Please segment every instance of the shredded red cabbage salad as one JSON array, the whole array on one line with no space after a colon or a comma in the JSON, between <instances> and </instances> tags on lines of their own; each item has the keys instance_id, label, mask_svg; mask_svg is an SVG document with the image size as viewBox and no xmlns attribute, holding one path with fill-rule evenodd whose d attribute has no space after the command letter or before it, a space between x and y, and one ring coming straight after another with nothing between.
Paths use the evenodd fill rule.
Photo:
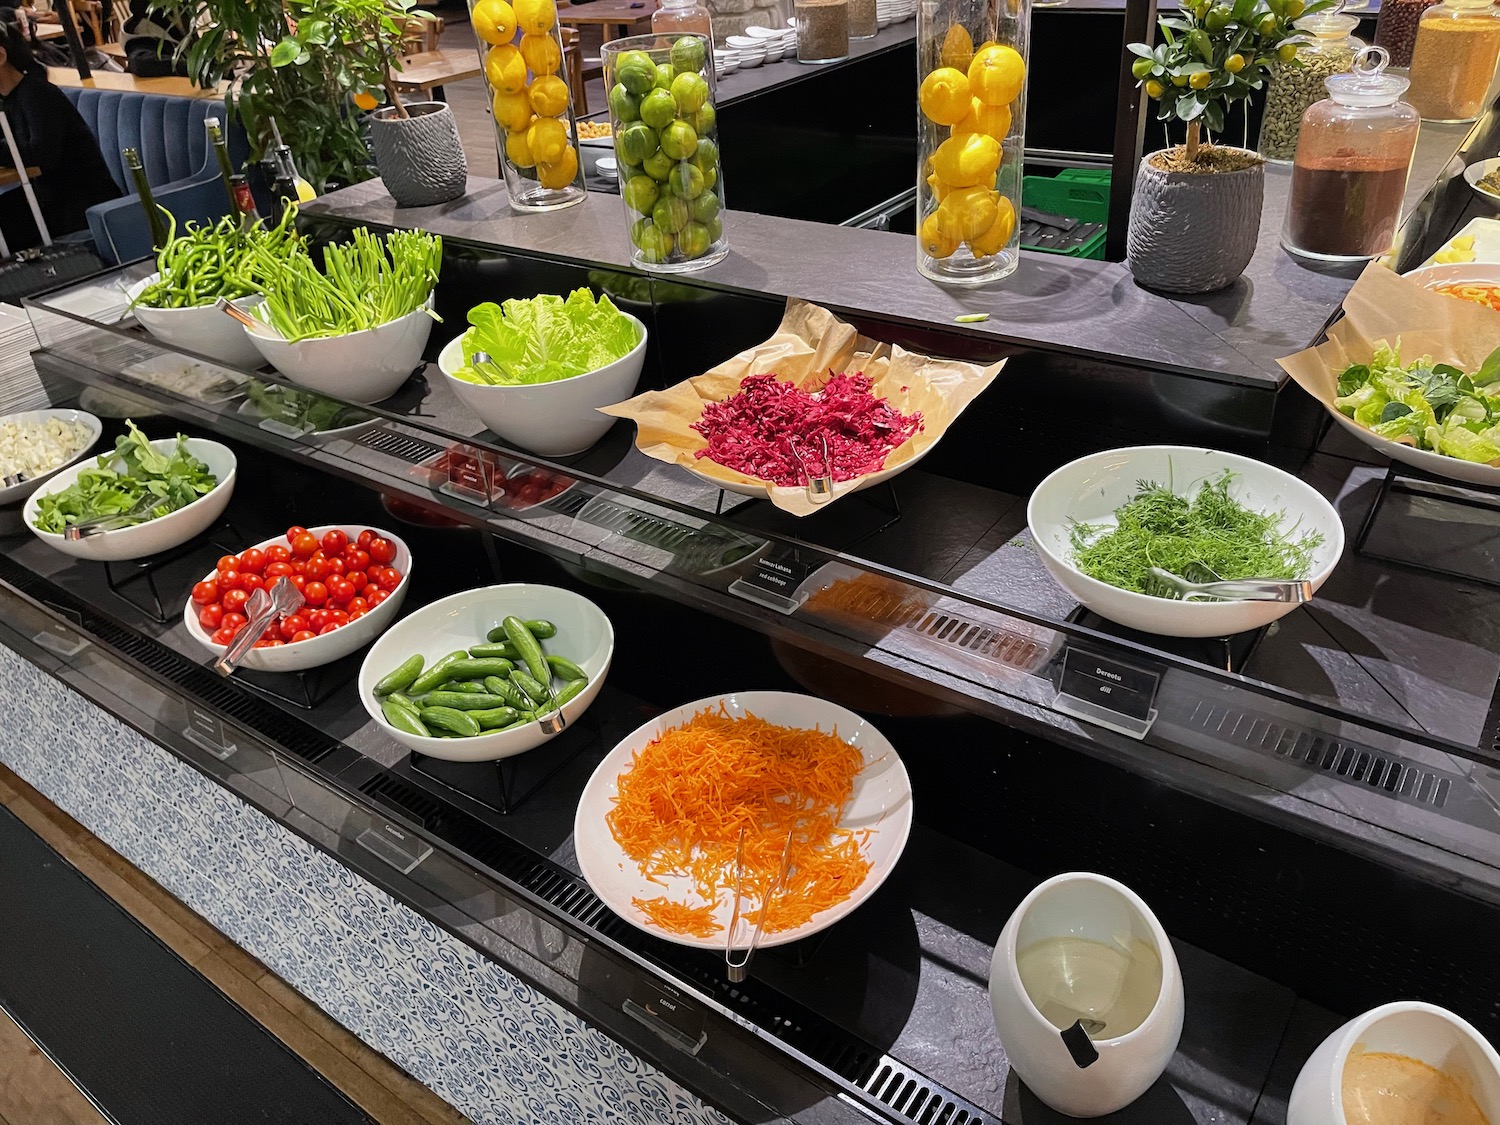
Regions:
<instances>
[{"instance_id":1,"label":"shredded red cabbage salad","mask_svg":"<svg viewBox=\"0 0 1500 1125\"><path fill-rule=\"evenodd\" d=\"M825 471L822 441L826 438L832 477L837 482L851 480L881 470L889 453L924 428L921 412L903 415L886 400L872 394L872 380L862 374L833 373L823 388L811 394L770 374L751 375L742 380L740 392L719 403L709 403L693 427L709 444L694 455L779 486L807 485L810 473L821 476Z\"/></svg>"}]
</instances>

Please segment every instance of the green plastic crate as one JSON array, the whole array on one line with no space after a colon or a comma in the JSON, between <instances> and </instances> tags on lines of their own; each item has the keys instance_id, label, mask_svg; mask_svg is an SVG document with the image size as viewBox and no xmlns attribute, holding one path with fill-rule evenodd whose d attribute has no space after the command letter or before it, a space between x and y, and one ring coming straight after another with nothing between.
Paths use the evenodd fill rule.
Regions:
<instances>
[{"instance_id":1,"label":"green plastic crate","mask_svg":"<svg viewBox=\"0 0 1500 1125\"><path fill-rule=\"evenodd\" d=\"M1088 222L1106 223L1108 217L1110 172L1106 169L1069 169L1055 177L1025 175L1022 179L1023 205ZM1083 244L1064 250L1022 244L1024 248L1088 259L1103 260L1107 232L1101 229Z\"/></svg>"}]
</instances>

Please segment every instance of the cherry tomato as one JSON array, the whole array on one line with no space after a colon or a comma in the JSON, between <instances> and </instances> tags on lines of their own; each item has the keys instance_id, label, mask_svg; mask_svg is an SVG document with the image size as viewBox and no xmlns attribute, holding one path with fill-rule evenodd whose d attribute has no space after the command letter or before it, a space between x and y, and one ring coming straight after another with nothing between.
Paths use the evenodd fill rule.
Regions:
<instances>
[{"instance_id":1,"label":"cherry tomato","mask_svg":"<svg viewBox=\"0 0 1500 1125\"><path fill-rule=\"evenodd\" d=\"M207 631L212 632L221 627L224 615L223 607L217 604L205 605L200 611L198 618L200 625Z\"/></svg>"},{"instance_id":2,"label":"cherry tomato","mask_svg":"<svg viewBox=\"0 0 1500 1125\"><path fill-rule=\"evenodd\" d=\"M369 605L366 599L361 596L356 595L348 603L347 608L352 620L356 613L362 613L368 611Z\"/></svg>"},{"instance_id":3,"label":"cherry tomato","mask_svg":"<svg viewBox=\"0 0 1500 1125\"><path fill-rule=\"evenodd\" d=\"M356 540L358 547L362 549L368 550L369 543L376 537L375 532L369 528L361 531Z\"/></svg>"},{"instance_id":4,"label":"cherry tomato","mask_svg":"<svg viewBox=\"0 0 1500 1125\"><path fill-rule=\"evenodd\" d=\"M305 572L310 579L321 580L329 575L328 560L318 557L313 557L305 562Z\"/></svg>"},{"instance_id":5,"label":"cherry tomato","mask_svg":"<svg viewBox=\"0 0 1500 1125\"><path fill-rule=\"evenodd\" d=\"M367 611L362 608L360 609L352 609L349 615L349 619L351 622L365 616Z\"/></svg>"},{"instance_id":6,"label":"cherry tomato","mask_svg":"<svg viewBox=\"0 0 1500 1125\"><path fill-rule=\"evenodd\" d=\"M358 547L351 547L345 551L343 555L348 569L368 571L372 561L368 551Z\"/></svg>"},{"instance_id":7,"label":"cherry tomato","mask_svg":"<svg viewBox=\"0 0 1500 1125\"><path fill-rule=\"evenodd\" d=\"M226 613L242 611L248 600L249 595L244 589L232 589L225 592L222 599L222 604Z\"/></svg>"},{"instance_id":8,"label":"cherry tomato","mask_svg":"<svg viewBox=\"0 0 1500 1125\"><path fill-rule=\"evenodd\" d=\"M305 575L299 574L294 574L289 577L289 581L299 592L303 591L307 582Z\"/></svg>"},{"instance_id":9,"label":"cherry tomato","mask_svg":"<svg viewBox=\"0 0 1500 1125\"><path fill-rule=\"evenodd\" d=\"M289 545L294 545L296 540L299 536L307 533L307 529L299 525L294 525L286 531L286 539Z\"/></svg>"},{"instance_id":10,"label":"cherry tomato","mask_svg":"<svg viewBox=\"0 0 1500 1125\"><path fill-rule=\"evenodd\" d=\"M376 604L373 600L375 594L382 592L380 587L374 583L367 583L359 592L358 596L362 598L371 605Z\"/></svg>"},{"instance_id":11,"label":"cherry tomato","mask_svg":"<svg viewBox=\"0 0 1500 1125\"><path fill-rule=\"evenodd\" d=\"M289 639L294 643L314 639L317 634L310 630L301 630Z\"/></svg>"},{"instance_id":12,"label":"cherry tomato","mask_svg":"<svg viewBox=\"0 0 1500 1125\"><path fill-rule=\"evenodd\" d=\"M296 557L303 558L310 558L318 549L318 541L313 535L303 530L292 540L291 545L292 554Z\"/></svg>"},{"instance_id":13,"label":"cherry tomato","mask_svg":"<svg viewBox=\"0 0 1500 1125\"><path fill-rule=\"evenodd\" d=\"M264 575L267 580L273 580L277 578L291 576L294 572L292 565L284 561L268 562L265 568Z\"/></svg>"},{"instance_id":14,"label":"cherry tomato","mask_svg":"<svg viewBox=\"0 0 1500 1125\"><path fill-rule=\"evenodd\" d=\"M308 580L301 591L307 604L315 607L324 604L329 598L329 589L323 582L315 580Z\"/></svg>"},{"instance_id":15,"label":"cherry tomato","mask_svg":"<svg viewBox=\"0 0 1500 1125\"><path fill-rule=\"evenodd\" d=\"M285 563L290 561L291 557L291 553L288 547L280 544L272 544L264 550L269 563Z\"/></svg>"},{"instance_id":16,"label":"cherry tomato","mask_svg":"<svg viewBox=\"0 0 1500 1125\"><path fill-rule=\"evenodd\" d=\"M344 576L346 580L356 587L356 590L362 590L364 586L368 584L369 580L365 572L356 569L345 571Z\"/></svg>"},{"instance_id":17,"label":"cherry tomato","mask_svg":"<svg viewBox=\"0 0 1500 1125\"><path fill-rule=\"evenodd\" d=\"M391 592L398 588L402 580L401 573L393 568L384 568L376 582L382 591Z\"/></svg>"},{"instance_id":18,"label":"cherry tomato","mask_svg":"<svg viewBox=\"0 0 1500 1125\"><path fill-rule=\"evenodd\" d=\"M236 571L241 569L239 557L232 555L226 555L219 558L216 564L216 569L221 573L228 571Z\"/></svg>"},{"instance_id":19,"label":"cherry tomato","mask_svg":"<svg viewBox=\"0 0 1500 1125\"><path fill-rule=\"evenodd\" d=\"M252 648L258 649L270 647L272 642L266 638L262 638L253 643Z\"/></svg>"},{"instance_id":20,"label":"cherry tomato","mask_svg":"<svg viewBox=\"0 0 1500 1125\"><path fill-rule=\"evenodd\" d=\"M347 623L348 619L348 615L345 611L335 608L330 610L330 621L336 625L343 625Z\"/></svg>"},{"instance_id":21,"label":"cherry tomato","mask_svg":"<svg viewBox=\"0 0 1500 1125\"><path fill-rule=\"evenodd\" d=\"M248 622L244 614L226 610L222 619L221 627L236 631L244 627Z\"/></svg>"},{"instance_id":22,"label":"cherry tomato","mask_svg":"<svg viewBox=\"0 0 1500 1125\"><path fill-rule=\"evenodd\" d=\"M295 559L288 565L291 565L295 574L303 576L307 574L308 561L301 559Z\"/></svg>"},{"instance_id":23,"label":"cherry tomato","mask_svg":"<svg viewBox=\"0 0 1500 1125\"><path fill-rule=\"evenodd\" d=\"M324 534L321 540L322 549L330 556L340 554L344 551L348 544L349 540L346 533L337 529L332 529Z\"/></svg>"},{"instance_id":24,"label":"cherry tomato","mask_svg":"<svg viewBox=\"0 0 1500 1125\"><path fill-rule=\"evenodd\" d=\"M234 637L234 631L226 627L222 627L212 634L211 639L214 644L226 646L231 643Z\"/></svg>"},{"instance_id":25,"label":"cherry tomato","mask_svg":"<svg viewBox=\"0 0 1500 1125\"><path fill-rule=\"evenodd\" d=\"M382 537L377 536L371 540L367 549L372 560L383 565L390 565L396 556L396 548L392 542Z\"/></svg>"},{"instance_id":26,"label":"cherry tomato","mask_svg":"<svg viewBox=\"0 0 1500 1125\"><path fill-rule=\"evenodd\" d=\"M390 593L383 589L379 589L367 599L372 607L378 606L390 597Z\"/></svg>"},{"instance_id":27,"label":"cherry tomato","mask_svg":"<svg viewBox=\"0 0 1500 1125\"><path fill-rule=\"evenodd\" d=\"M326 635L336 630L340 627L338 623L330 623L320 630L318 635Z\"/></svg>"},{"instance_id":28,"label":"cherry tomato","mask_svg":"<svg viewBox=\"0 0 1500 1125\"><path fill-rule=\"evenodd\" d=\"M333 557L325 560L328 575L343 575L348 568L347 565L342 557Z\"/></svg>"},{"instance_id":29,"label":"cherry tomato","mask_svg":"<svg viewBox=\"0 0 1500 1125\"><path fill-rule=\"evenodd\" d=\"M239 589L247 593L252 592L257 589L263 589L267 586L264 578L261 574L243 573L239 577Z\"/></svg>"},{"instance_id":30,"label":"cherry tomato","mask_svg":"<svg viewBox=\"0 0 1500 1125\"><path fill-rule=\"evenodd\" d=\"M295 634L306 630L308 626L308 619L300 614L293 614L282 619L279 626L279 631L285 639L293 639Z\"/></svg>"},{"instance_id":31,"label":"cherry tomato","mask_svg":"<svg viewBox=\"0 0 1500 1125\"><path fill-rule=\"evenodd\" d=\"M329 599L339 606L346 606L355 597L355 590L351 584L339 577L331 580L328 585Z\"/></svg>"},{"instance_id":32,"label":"cherry tomato","mask_svg":"<svg viewBox=\"0 0 1500 1125\"><path fill-rule=\"evenodd\" d=\"M277 628L274 624L264 630L260 640L264 642L269 642L281 639Z\"/></svg>"},{"instance_id":33,"label":"cherry tomato","mask_svg":"<svg viewBox=\"0 0 1500 1125\"><path fill-rule=\"evenodd\" d=\"M237 570L231 570L220 571L217 581L221 593L239 588L241 575Z\"/></svg>"},{"instance_id":34,"label":"cherry tomato","mask_svg":"<svg viewBox=\"0 0 1500 1125\"><path fill-rule=\"evenodd\" d=\"M191 597L193 602L199 605L208 605L218 601L220 595L218 583L211 579L195 583L192 589Z\"/></svg>"}]
</instances>

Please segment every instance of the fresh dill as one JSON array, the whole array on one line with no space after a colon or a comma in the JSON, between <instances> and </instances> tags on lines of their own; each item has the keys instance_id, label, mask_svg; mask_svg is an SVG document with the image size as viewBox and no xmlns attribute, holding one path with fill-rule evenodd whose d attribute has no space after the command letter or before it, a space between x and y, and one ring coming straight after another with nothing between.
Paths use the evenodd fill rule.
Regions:
<instances>
[{"instance_id":1,"label":"fresh dill","mask_svg":"<svg viewBox=\"0 0 1500 1125\"><path fill-rule=\"evenodd\" d=\"M1319 532L1307 532L1298 537L1296 526L1282 531L1285 512L1260 513L1249 510L1228 493L1234 474L1226 470L1220 478L1204 482L1191 500L1153 481L1137 481L1138 494L1115 511L1117 525L1075 523L1069 532L1073 564L1086 575L1122 589L1142 593L1149 568L1156 566L1181 576L1192 563L1202 564L1223 579L1264 578L1301 579L1310 573L1313 553L1324 540Z\"/></svg>"}]
</instances>

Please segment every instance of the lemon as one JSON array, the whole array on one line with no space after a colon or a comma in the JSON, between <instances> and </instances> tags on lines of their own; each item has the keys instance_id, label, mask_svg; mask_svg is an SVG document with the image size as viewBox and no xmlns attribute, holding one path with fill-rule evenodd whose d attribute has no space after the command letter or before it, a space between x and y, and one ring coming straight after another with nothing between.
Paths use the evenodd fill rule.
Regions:
<instances>
[{"instance_id":1,"label":"lemon","mask_svg":"<svg viewBox=\"0 0 1500 1125\"><path fill-rule=\"evenodd\" d=\"M939 230L937 213L935 213L926 218L921 225L919 232L919 239L922 252L935 259L946 258L954 253L958 245L956 241L948 238Z\"/></svg>"},{"instance_id":2,"label":"lemon","mask_svg":"<svg viewBox=\"0 0 1500 1125\"><path fill-rule=\"evenodd\" d=\"M545 75L534 80L528 91L531 106L540 117L558 117L566 111L568 105L569 93L566 83L560 78L554 75Z\"/></svg>"},{"instance_id":3,"label":"lemon","mask_svg":"<svg viewBox=\"0 0 1500 1125\"><path fill-rule=\"evenodd\" d=\"M1015 211L1010 201L1002 195L997 202L998 212L994 221L989 228L976 237L969 239L969 247L975 257L985 257L999 253L1007 246L1015 230Z\"/></svg>"},{"instance_id":4,"label":"lemon","mask_svg":"<svg viewBox=\"0 0 1500 1125\"><path fill-rule=\"evenodd\" d=\"M567 129L561 121L554 119L538 119L531 124L527 132L527 140L532 153L540 164L552 164L562 159L565 151L570 147Z\"/></svg>"},{"instance_id":5,"label":"lemon","mask_svg":"<svg viewBox=\"0 0 1500 1125\"><path fill-rule=\"evenodd\" d=\"M938 231L943 237L956 243L973 239L987 232L998 217L997 193L983 186L957 189L948 194L931 217L935 219Z\"/></svg>"},{"instance_id":6,"label":"lemon","mask_svg":"<svg viewBox=\"0 0 1500 1125\"><path fill-rule=\"evenodd\" d=\"M527 133L524 129L516 132L507 132L505 142L505 151L507 159L518 168L532 168L537 162L532 154L528 140Z\"/></svg>"},{"instance_id":7,"label":"lemon","mask_svg":"<svg viewBox=\"0 0 1500 1125\"><path fill-rule=\"evenodd\" d=\"M953 189L934 174L927 177L926 181L933 199L940 203Z\"/></svg>"},{"instance_id":8,"label":"lemon","mask_svg":"<svg viewBox=\"0 0 1500 1125\"><path fill-rule=\"evenodd\" d=\"M522 32L528 34L539 34L549 31L556 23L557 12L554 0L516 0L513 6L517 24Z\"/></svg>"},{"instance_id":9,"label":"lemon","mask_svg":"<svg viewBox=\"0 0 1500 1125\"><path fill-rule=\"evenodd\" d=\"M529 125L533 116L532 106L526 93L496 94L493 103L494 119L508 132L524 131Z\"/></svg>"},{"instance_id":10,"label":"lemon","mask_svg":"<svg viewBox=\"0 0 1500 1125\"><path fill-rule=\"evenodd\" d=\"M574 181L578 172L578 158L575 149L565 142L562 154L557 160L538 164L538 178L543 187L551 189L560 189L566 187Z\"/></svg>"},{"instance_id":11,"label":"lemon","mask_svg":"<svg viewBox=\"0 0 1500 1125\"><path fill-rule=\"evenodd\" d=\"M989 105L1004 105L1014 100L1021 92L1025 82L1026 68L1020 54L1008 45L987 44L976 53L968 71L969 84L973 94Z\"/></svg>"},{"instance_id":12,"label":"lemon","mask_svg":"<svg viewBox=\"0 0 1500 1125\"><path fill-rule=\"evenodd\" d=\"M526 63L516 46L507 44L492 47L486 56L485 69L488 81L497 94L520 94L525 89L527 76Z\"/></svg>"},{"instance_id":13,"label":"lemon","mask_svg":"<svg viewBox=\"0 0 1500 1125\"><path fill-rule=\"evenodd\" d=\"M970 82L963 72L951 67L942 67L931 72L922 82L919 94L919 104L923 112L930 120L943 125L954 125L963 119L970 110Z\"/></svg>"},{"instance_id":14,"label":"lemon","mask_svg":"<svg viewBox=\"0 0 1500 1125\"><path fill-rule=\"evenodd\" d=\"M1000 142L980 132L950 138L940 145L934 154L933 160L934 172L939 179L952 187L992 186L1001 160Z\"/></svg>"},{"instance_id":15,"label":"lemon","mask_svg":"<svg viewBox=\"0 0 1500 1125\"><path fill-rule=\"evenodd\" d=\"M971 63L973 55L973 40L966 28L961 24L954 24L948 29L940 50L940 66L947 68L952 68L966 73Z\"/></svg>"},{"instance_id":16,"label":"lemon","mask_svg":"<svg viewBox=\"0 0 1500 1125\"><path fill-rule=\"evenodd\" d=\"M1012 121L1012 114L1008 105L991 106L976 98L971 99L971 109L962 121L952 127L952 135L956 137L968 133L982 133L1001 141L1009 133Z\"/></svg>"},{"instance_id":17,"label":"lemon","mask_svg":"<svg viewBox=\"0 0 1500 1125\"><path fill-rule=\"evenodd\" d=\"M535 76L550 75L556 73L561 64L561 51L556 41L550 34L524 34L520 40L519 51L526 64Z\"/></svg>"},{"instance_id":18,"label":"lemon","mask_svg":"<svg viewBox=\"0 0 1500 1125\"><path fill-rule=\"evenodd\" d=\"M504 45L513 39L516 29L516 12L506 0L475 0L471 15L471 25L475 33L483 40L493 45Z\"/></svg>"}]
</instances>

